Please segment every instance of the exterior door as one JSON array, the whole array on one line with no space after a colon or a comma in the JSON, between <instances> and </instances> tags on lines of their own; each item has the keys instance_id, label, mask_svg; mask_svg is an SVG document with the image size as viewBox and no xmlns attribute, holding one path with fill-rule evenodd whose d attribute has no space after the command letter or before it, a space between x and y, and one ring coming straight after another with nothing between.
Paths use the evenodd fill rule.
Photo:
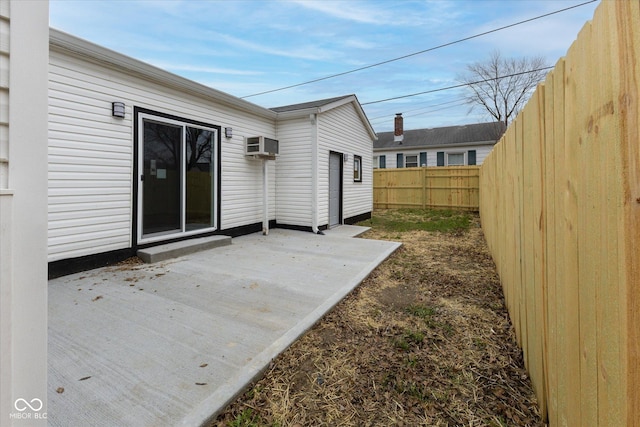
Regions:
<instances>
[{"instance_id":1,"label":"exterior door","mask_svg":"<svg viewBox=\"0 0 640 427\"><path fill-rule=\"evenodd\" d=\"M187 122L144 114L139 115L139 155L138 172L139 176L138 207L138 243L146 243L215 230L217 214L217 129L194 125Z\"/></svg>"},{"instance_id":2,"label":"exterior door","mask_svg":"<svg viewBox=\"0 0 640 427\"><path fill-rule=\"evenodd\" d=\"M329 159L329 226L332 227L341 224L342 198L342 154L331 152Z\"/></svg>"}]
</instances>

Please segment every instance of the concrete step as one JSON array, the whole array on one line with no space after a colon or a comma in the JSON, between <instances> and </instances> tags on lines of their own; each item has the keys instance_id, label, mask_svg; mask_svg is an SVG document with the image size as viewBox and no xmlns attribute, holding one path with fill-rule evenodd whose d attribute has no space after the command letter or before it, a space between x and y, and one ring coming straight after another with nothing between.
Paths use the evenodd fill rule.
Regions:
<instances>
[{"instance_id":1,"label":"concrete step","mask_svg":"<svg viewBox=\"0 0 640 427\"><path fill-rule=\"evenodd\" d=\"M153 263L182 256L199 251L232 244L232 238L228 236L217 235L213 236L192 239L159 245L143 249L137 250L137 256L142 259L145 263Z\"/></svg>"}]
</instances>

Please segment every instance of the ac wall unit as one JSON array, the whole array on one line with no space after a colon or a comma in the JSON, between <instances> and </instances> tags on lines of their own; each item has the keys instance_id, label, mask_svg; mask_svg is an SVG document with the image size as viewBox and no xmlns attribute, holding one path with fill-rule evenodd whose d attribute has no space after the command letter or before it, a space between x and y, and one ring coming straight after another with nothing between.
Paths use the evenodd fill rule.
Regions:
<instances>
[{"instance_id":1,"label":"ac wall unit","mask_svg":"<svg viewBox=\"0 0 640 427\"><path fill-rule=\"evenodd\" d=\"M269 157L273 157L279 155L279 141L274 139L269 138L262 136L255 137L250 137L246 138L245 153L248 156Z\"/></svg>"}]
</instances>

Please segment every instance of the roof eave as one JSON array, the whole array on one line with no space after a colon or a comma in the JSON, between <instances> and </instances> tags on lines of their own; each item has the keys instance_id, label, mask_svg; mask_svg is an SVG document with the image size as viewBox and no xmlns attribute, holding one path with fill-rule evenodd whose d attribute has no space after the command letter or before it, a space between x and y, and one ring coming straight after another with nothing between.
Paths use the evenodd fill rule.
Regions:
<instances>
[{"instance_id":1,"label":"roof eave","mask_svg":"<svg viewBox=\"0 0 640 427\"><path fill-rule=\"evenodd\" d=\"M411 150L429 149L448 148L465 147L483 145L495 145L498 141L488 140L486 141L479 141L459 143L446 144L428 145L398 145L391 147L384 147L378 148L374 147L373 152L386 151Z\"/></svg>"},{"instance_id":2,"label":"roof eave","mask_svg":"<svg viewBox=\"0 0 640 427\"><path fill-rule=\"evenodd\" d=\"M372 140L376 141L378 138L358 100L355 95L350 95L335 101L321 106L296 110L285 111L277 113L277 118L280 120L284 120L308 116L311 114L320 114L349 103L353 103L357 113L365 126Z\"/></svg>"},{"instance_id":3,"label":"roof eave","mask_svg":"<svg viewBox=\"0 0 640 427\"><path fill-rule=\"evenodd\" d=\"M200 97L211 98L216 101L237 109L249 112L268 119L275 119L278 115L271 110L210 87L185 78L138 60L61 31L50 28L50 46L52 50L64 52L89 60L120 69L132 74L143 76L147 79Z\"/></svg>"},{"instance_id":4,"label":"roof eave","mask_svg":"<svg viewBox=\"0 0 640 427\"><path fill-rule=\"evenodd\" d=\"M321 112L320 107L311 107L313 108L308 108L296 110L285 111L276 113L279 120L284 120L296 118L303 117L313 114L317 114Z\"/></svg>"}]
</instances>

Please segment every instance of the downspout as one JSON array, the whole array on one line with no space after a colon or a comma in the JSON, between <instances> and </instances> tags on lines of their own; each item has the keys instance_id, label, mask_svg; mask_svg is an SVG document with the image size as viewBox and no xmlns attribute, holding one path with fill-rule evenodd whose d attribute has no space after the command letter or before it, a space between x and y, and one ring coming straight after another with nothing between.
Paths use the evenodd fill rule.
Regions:
<instances>
[{"instance_id":1,"label":"downspout","mask_svg":"<svg viewBox=\"0 0 640 427\"><path fill-rule=\"evenodd\" d=\"M311 179L312 181L311 186L312 200L311 198L312 207L311 205L312 223L312 232L316 234L324 234L318 228L318 178L318 114L314 113L310 114L311 132L311 170L312 174Z\"/></svg>"},{"instance_id":2,"label":"downspout","mask_svg":"<svg viewBox=\"0 0 640 427\"><path fill-rule=\"evenodd\" d=\"M266 158L262 158L263 180L263 235L268 235L269 231L269 218L268 213L269 209L268 200L269 196L268 185L268 161Z\"/></svg>"}]
</instances>

